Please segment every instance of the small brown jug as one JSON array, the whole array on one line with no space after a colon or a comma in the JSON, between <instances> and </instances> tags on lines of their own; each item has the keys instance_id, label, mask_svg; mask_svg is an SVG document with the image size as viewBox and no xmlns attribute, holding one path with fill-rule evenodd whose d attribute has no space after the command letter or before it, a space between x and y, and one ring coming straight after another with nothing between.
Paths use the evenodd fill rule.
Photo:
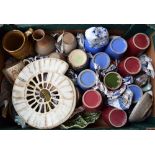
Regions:
<instances>
[{"instance_id":1,"label":"small brown jug","mask_svg":"<svg viewBox=\"0 0 155 155\"><path fill-rule=\"evenodd\" d=\"M54 38L51 38L53 37L46 34L45 35L45 31L41 29L38 29L34 31L32 35L32 38L36 41L35 45L35 49L36 53L37 53L42 56L44 56L48 55L55 50L55 42Z\"/></svg>"}]
</instances>

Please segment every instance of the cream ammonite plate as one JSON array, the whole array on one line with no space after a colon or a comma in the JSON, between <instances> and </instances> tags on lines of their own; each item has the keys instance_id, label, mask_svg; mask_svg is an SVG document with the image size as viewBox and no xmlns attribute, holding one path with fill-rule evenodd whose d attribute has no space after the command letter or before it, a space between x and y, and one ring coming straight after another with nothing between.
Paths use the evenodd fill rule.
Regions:
<instances>
[{"instance_id":1,"label":"cream ammonite plate","mask_svg":"<svg viewBox=\"0 0 155 155\"><path fill-rule=\"evenodd\" d=\"M14 84L12 95L12 98L13 104L17 113L24 119L26 123L33 127L41 129L47 129L56 127L63 123L70 117L73 112L75 108L76 102L76 93L75 88L72 82L69 78L62 74L54 72L52 72L50 68L51 66L41 62L35 61L26 66L20 73Z\"/></svg>"}]
</instances>

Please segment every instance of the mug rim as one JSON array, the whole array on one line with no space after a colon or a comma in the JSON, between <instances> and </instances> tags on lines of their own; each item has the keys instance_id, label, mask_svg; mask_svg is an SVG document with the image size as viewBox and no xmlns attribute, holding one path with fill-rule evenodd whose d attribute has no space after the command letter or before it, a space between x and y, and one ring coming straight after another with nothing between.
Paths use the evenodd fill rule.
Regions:
<instances>
[{"instance_id":1,"label":"mug rim","mask_svg":"<svg viewBox=\"0 0 155 155\"><path fill-rule=\"evenodd\" d=\"M86 63L87 65L88 59L88 57L86 53L81 49L75 49L71 51L68 56L68 60L72 67L77 69L83 67ZM73 61L72 63L71 58L72 58L74 53L72 53L77 51L78 52L79 51L81 55L82 53L84 57L85 55L85 61L79 65L75 64L77 65L75 66L74 67L75 63L73 65ZM76 54L76 53L75 52L75 54Z\"/></svg>"},{"instance_id":2,"label":"mug rim","mask_svg":"<svg viewBox=\"0 0 155 155\"><path fill-rule=\"evenodd\" d=\"M70 32L66 32L68 31L64 32L62 40L64 44L69 45L70 45L74 44L76 40L74 35ZM73 40L73 42L69 43L68 43L64 41L64 37L66 34L70 34L72 36Z\"/></svg>"},{"instance_id":3,"label":"mug rim","mask_svg":"<svg viewBox=\"0 0 155 155\"><path fill-rule=\"evenodd\" d=\"M26 40L25 36L23 32L19 30L10 30L12 31L8 31L4 36L2 40L2 45L4 50L5 50L9 53L13 53L18 51L23 48L24 45ZM8 35L12 33L13 32L18 32L21 36L22 34L23 40L24 38L22 45L18 48L14 50L8 50L4 45L5 40L6 41Z\"/></svg>"},{"instance_id":4,"label":"mug rim","mask_svg":"<svg viewBox=\"0 0 155 155\"><path fill-rule=\"evenodd\" d=\"M38 29L34 30L32 34L32 38L37 41L38 41L42 40L45 35L45 31L42 29ZM40 32L41 30L42 36L40 39L36 39L34 36L35 31L36 32L39 31Z\"/></svg>"},{"instance_id":5,"label":"mug rim","mask_svg":"<svg viewBox=\"0 0 155 155\"><path fill-rule=\"evenodd\" d=\"M101 105L102 101L102 97L100 93L96 90L92 89L90 89L84 92L86 93L83 94L82 101L83 105L87 108L94 109L92 108L97 108ZM99 98L99 100L98 100L96 105L94 106L90 106L87 104L86 103L84 98L87 93L92 92L92 91L97 94L97 95Z\"/></svg>"},{"instance_id":6,"label":"mug rim","mask_svg":"<svg viewBox=\"0 0 155 155\"><path fill-rule=\"evenodd\" d=\"M132 39L133 43L135 47L141 50L144 50L148 48L150 44L150 40L148 36L144 33L138 33L134 35ZM146 37L148 44L144 47L143 48L138 46L135 42L135 37L136 39L137 35L141 35L140 34Z\"/></svg>"},{"instance_id":7,"label":"mug rim","mask_svg":"<svg viewBox=\"0 0 155 155\"><path fill-rule=\"evenodd\" d=\"M115 90L119 88L122 84L122 77L119 73L115 72L108 72L104 77L104 83L108 89L109 88L111 90ZM106 85L105 79L107 75L112 74L110 73L114 73L117 74L120 78L121 80L120 85L119 85L115 88L110 88L110 87Z\"/></svg>"},{"instance_id":8,"label":"mug rim","mask_svg":"<svg viewBox=\"0 0 155 155\"><path fill-rule=\"evenodd\" d=\"M120 55L125 53L127 50L128 46L127 42L124 38L120 36L117 36L113 38L112 39L109 44L110 44L110 49L115 53ZM113 49L112 44L116 39L119 39L117 38L121 38L123 41L126 47L125 46L124 50L119 53L119 52Z\"/></svg>"},{"instance_id":9,"label":"mug rim","mask_svg":"<svg viewBox=\"0 0 155 155\"><path fill-rule=\"evenodd\" d=\"M127 58L124 60L123 66L126 72L132 75L138 74L141 70L142 66L139 59L137 57L131 56ZM126 66L126 62L130 59L132 58L135 59L135 61L136 59L139 64L139 70L138 68L137 72L132 72L128 71L128 70Z\"/></svg>"},{"instance_id":10,"label":"mug rim","mask_svg":"<svg viewBox=\"0 0 155 155\"><path fill-rule=\"evenodd\" d=\"M118 127L122 127L126 124L127 120L127 115L125 111L120 109L115 108L111 110L108 116L109 121L112 126L120 128ZM124 115L125 117L121 124L122 125L117 125L113 124L110 117L111 117L111 114L115 111L121 111Z\"/></svg>"},{"instance_id":11,"label":"mug rim","mask_svg":"<svg viewBox=\"0 0 155 155\"><path fill-rule=\"evenodd\" d=\"M94 86L96 82L96 76L95 72L89 69L84 69L86 70L81 71L79 75L78 76L78 81L81 86L85 89L86 89L90 88ZM81 77L83 73L85 73L86 72L91 72L94 76L95 80L94 81L91 85L88 86L88 85L83 84L83 82L81 82Z\"/></svg>"},{"instance_id":12,"label":"mug rim","mask_svg":"<svg viewBox=\"0 0 155 155\"><path fill-rule=\"evenodd\" d=\"M99 55L104 55L107 59L107 63L106 67L105 67L101 69L106 69L110 66L111 60L108 54L104 52L99 52L95 54L91 60L92 64L94 62L92 62L93 60L96 64L95 60L96 62L96 57Z\"/></svg>"}]
</instances>

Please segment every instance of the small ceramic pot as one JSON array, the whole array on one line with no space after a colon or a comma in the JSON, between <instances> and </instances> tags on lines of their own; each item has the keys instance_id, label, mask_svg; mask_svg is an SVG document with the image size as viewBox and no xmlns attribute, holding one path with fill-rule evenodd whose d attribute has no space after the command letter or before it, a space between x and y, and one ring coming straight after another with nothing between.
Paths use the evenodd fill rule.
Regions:
<instances>
[{"instance_id":1,"label":"small ceramic pot","mask_svg":"<svg viewBox=\"0 0 155 155\"><path fill-rule=\"evenodd\" d=\"M78 74L77 82L80 88L84 90L90 89L91 88L95 85L96 81L96 75L94 71L87 69L82 71L81 71L79 75Z\"/></svg>"},{"instance_id":2,"label":"small ceramic pot","mask_svg":"<svg viewBox=\"0 0 155 155\"><path fill-rule=\"evenodd\" d=\"M137 85L131 84L133 85L128 85L128 87L133 93L133 97L132 102L135 103L137 103L140 99L141 101L142 95L143 97L143 92L141 88Z\"/></svg>"},{"instance_id":3,"label":"small ceramic pot","mask_svg":"<svg viewBox=\"0 0 155 155\"><path fill-rule=\"evenodd\" d=\"M95 71L95 66L93 65L97 64L98 65L100 69L107 69L109 67L111 59L110 61L110 59L109 55L103 52L98 52L100 53L95 54L93 58L91 59L90 64L90 69L91 69Z\"/></svg>"},{"instance_id":4,"label":"small ceramic pot","mask_svg":"<svg viewBox=\"0 0 155 155\"><path fill-rule=\"evenodd\" d=\"M83 50L79 49L74 49L76 50L71 51L69 55L68 56L68 61L71 66L74 70L79 71L85 68L86 68L88 60L88 56L87 55Z\"/></svg>"},{"instance_id":5,"label":"small ceramic pot","mask_svg":"<svg viewBox=\"0 0 155 155\"><path fill-rule=\"evenodd\" d=\"M134 75L138 74L141 70L141 63L139 59L135 57L129 57L119 63L118 66L118 71L123 77L129 75Z\"/></svg>"},{"instance_id":6,"label":"small ceramic pot","mask_svg":"<svg viewBox=\"0 0 155 155\"><path fill-rule=\"evenodd\" d=\"M54 38L53 38L50 36L46 34L45 35L45 31L41 29L38 29L34 31L32 35L32 38L36 41L35 45L35 49L36 53L37 53L42 56L44 56L48 55L55 50L55 42Z\"/></svg>"},{"instance_id":7,"label":"small ceramic pot","mask_svg":"<svg viewBox=\"0 0 155 155\"><path fill-rule=\"evenodd\" d=\"M132 122L139 122L143 121L151 115L153 100L151 95L147 93L146 92L135 106L131 113L129 117L129 121Z\"/></svg>"},{"instance_id":8,"label":"small ceramic pot","mask_svg":"<svg viewBox=\"0 0 155 155\"><path fill-rule=\"evenodd\" d=\"M13 30L6 33L3 38L2 43L3 49L15 58L18 59L23 59L31 55L33 55L33 46L31 42L30 42L28 38L33 32L34 31L30 28L29 30L24 33L19 30Z\"/></svg>"},{"instance_id":9,"label":"small ceramic pot","mask_svg":"<svg viewBox=\"0 0 155 155\"><path fill-rule=\"evenodd\" d=\"M127 55L130 56L137 56L141 54L145 50L149 47L150 43L150 39L149 38L146 34L142 33L138 33L136 34L132 37L127 40L128 46Z\"/></svg>"},{"instance_id":10,"label":"small ceramic pot","mask_svg":"<svg viewBox=\"0 0 155 155\"><path fill-rule=\"evenodd\" d=\"M127 49L127 44L126 40L119 36L114 37L116 36L114 36L106 48L105 51L111 58L115 60L115 59L119 59L123 56Z\"/></svg>"},{"instance_id":11,"label":"small ceramic pot","mask_svg":"<svg viewBox=\"0 0 155 155\"><path fill-rule=\"evenodd\" d=\"M102 118L109 126L118 127L116 128L123 127L127 122L127 115L125 111L115 108L111 107L104 107L104 108L102 112Z\"/></svg>"},{"instance_id":12,"label":"small ceramic pot","mask_svg":"<svg viewBox=\"0 0 155 155\"><path fill-rule=\"evenodd\" d=\"M119 88L120 88L120 87L122 84L122 77L120 76L121 75L116 72L108 72L104 77L104 83L107 88L111 90L115 90Z\"/></svg>"},{"instance_id":13,"label":"small ceramic pot","mask_svg":"<svg viewBox=\"0 0 155 155\"><path fill-rule=\"evenodd\" d=\"M100 93L96 90L90 89L92 90L88 90L83 94L82 98L82 102L84 107L87 111L94 112L100 110L102 102L102 97Z\"/></svg>"},{"instance_id":14,"label":"small ceramic pot","mask_svg":"<svg viewBox=\"0 0 155 155\"><path fill-rule=\"evenodd\" d=\"M5 76L11 84L13 84L21 71L25 66L24 62L22 61L21 61L17 63L13 65L12 65L9 67L3 69L3 72Z\"/></svg>"},{"instance_id":15,"label":"small ceramic pot","mask_svg":"<svg viewBox=\"0 0 155 155\"><path fill-rule=\"evenodd\" d=\"M58 37L57 43L58 42L61 40L62 40L62 44L64 53L67 55L73 50L76 49L77 45L77 42L75 37L72 33L68 32L66 32L64 33Z\"/></svg>"}]
</instances>

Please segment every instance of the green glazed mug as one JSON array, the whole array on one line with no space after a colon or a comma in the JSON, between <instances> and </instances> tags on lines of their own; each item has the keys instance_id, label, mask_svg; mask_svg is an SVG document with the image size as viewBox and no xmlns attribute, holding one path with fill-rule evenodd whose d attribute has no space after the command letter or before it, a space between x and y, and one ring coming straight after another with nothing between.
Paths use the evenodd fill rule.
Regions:
<instances>
[{"instance_id":1,"label":"green glazed mug","mask_svg":"<svg viewBox=\"0 0 155 155\"><path fill-rule=\"evenodd\" d=\"M107 73L104 77L104 83L107 88L111 90L115 90L119 88L122 84L122 77L120 76L121 75L116 72L111 72Z\"/></svg>"}]
</instances>

